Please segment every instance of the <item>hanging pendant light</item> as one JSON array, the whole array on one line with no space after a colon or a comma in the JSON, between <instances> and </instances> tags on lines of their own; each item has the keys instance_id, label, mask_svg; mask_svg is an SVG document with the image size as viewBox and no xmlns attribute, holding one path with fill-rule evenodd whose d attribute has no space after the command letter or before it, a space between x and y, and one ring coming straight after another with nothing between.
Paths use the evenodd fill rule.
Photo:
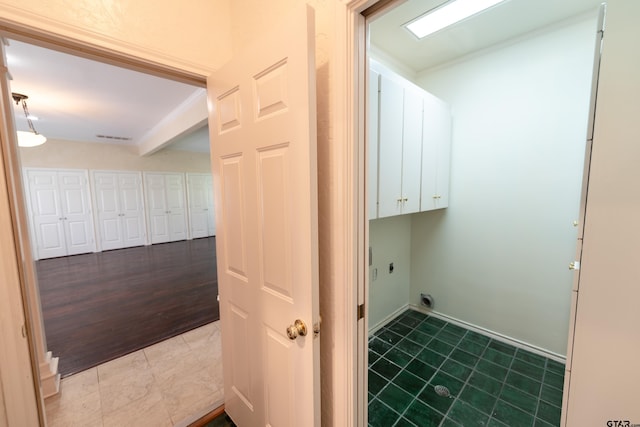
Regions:
<instances>
[{"instance_id":1,"label":"hanging pendant light","mask_svg":"<svg viewBox=\"0 0 640 427\"><path fill-rule=\"evenodd\" d=\"M26 100L29 96L17 93L12 93L12 97L17 106L21 104L27 120L30 131L17 131L18 143L19 147L32 147L41 145L46 142L46 137L43 135L38 133L35 128L28 110Z\"/></svg>"}]
</instances>

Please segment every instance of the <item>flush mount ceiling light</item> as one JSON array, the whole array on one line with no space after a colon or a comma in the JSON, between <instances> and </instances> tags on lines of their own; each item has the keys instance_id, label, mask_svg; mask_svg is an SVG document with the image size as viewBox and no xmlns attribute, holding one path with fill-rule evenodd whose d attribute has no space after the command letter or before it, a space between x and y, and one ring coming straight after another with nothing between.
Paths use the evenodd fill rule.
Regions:
<instances>
[{"instance_id":1,"label":"flush mount ceiling light","mask_svg":"<svg viewBox=\"0 0 640 427\"><path fill-rule=\"evenodd\" d=\"M22 105L23 110L29 126L30 131L17 131L18 141L18 145L21 147L32 147L40 145L46 142L46 137L38 133L35 128L32 121L32 117L29 113L26 101L29 96L17 93L12 93L12 97L16 104L17 105Z\"/></svg>"},{"instance_id":2,"label":"flush mount ceiling light","mask_svg":"<svg viewBox=\"0 0 640 427\"><path fill-rule=\"evenodd\" d=\"M454 0L448 2L443 5L408 23L404 26L417 37L421 39L440 30L456 23L478 13L505 0Z\"/></svg>"}]
</instances>

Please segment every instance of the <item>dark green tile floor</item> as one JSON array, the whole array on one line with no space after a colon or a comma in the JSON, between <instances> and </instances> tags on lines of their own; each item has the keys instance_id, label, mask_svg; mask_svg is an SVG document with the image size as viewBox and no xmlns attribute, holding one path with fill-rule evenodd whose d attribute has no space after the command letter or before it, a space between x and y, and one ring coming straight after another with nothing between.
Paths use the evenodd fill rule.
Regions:
<instances>
[{"instance_id":1,"label":"dark green tile floor","mask_svg":"<svg viewBox=\"0 0 640 427\"><path fill-rule=\"evenodd\" d=\"M486 426L515 427L526 426L543 427L558 426L560 422L564 365L555 361L509 345L434 317L408 310L378 331L369 340L369 427L411 426ZM434 391L436 385L447 386L450 396L442 396Z\"/></svg>"}]
</instances>

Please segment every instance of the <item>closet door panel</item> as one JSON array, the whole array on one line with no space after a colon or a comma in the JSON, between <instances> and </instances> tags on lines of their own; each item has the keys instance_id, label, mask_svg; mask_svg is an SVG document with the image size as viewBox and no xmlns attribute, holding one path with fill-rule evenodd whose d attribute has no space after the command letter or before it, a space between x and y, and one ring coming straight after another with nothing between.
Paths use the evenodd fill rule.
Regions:
<instances>
[{"instance_id":1,"label":"closet door panel","mask_svg":"<svg viewBox=\"0 0 640 427\"><path fill-rule=\"evenodd\" d=\"M422 92L406 88L404 91L404 100L402 158L402 214L418 212L420 208L420 198L422 151L422 132L423 110Z\"/></svg>"},{"instance_id":2,"label":"closet door panel","mask_svg":"<svg viewBox=\"0 0 640 427\"><path fill-rule=\"evenodd\" d=\"M187 174L188 188L188 202L189 208L190 230L192 238L199 238L208 236L209 231L208 216L207 185L207 175L191 174Z\"/></svg>"},{"instance_id":3,"label":"closet door panel","mask_svg":"<svg viewBox=\"0 0 640 427\"><path fill-rule=\"evenodd\" d=\"M151 237L151 243L161 243L170 241L168 210L165 188L165 179L163 174L147 174L145 177L145 183L147 198L147 207Z\"/></svg>"},{"instance_id":4,"label":"closet door panel","mask_svg":"<svg viewBox=\"0 0 640 427\"><path fill-rule=\"evenodd\" d=\"M139 174L135 173L129 174L119 174L118 178L119 200L122 227L122 235L123 247L140 246L146 243L144 215L144 208L142 196L141 182Z\"/></svg>"},{"instance_id":5,"label":"closet door panel","mask_svg":"<svg viewBox=\"0 0 640 427\"><path fill-rule=\"evenodd\" d=\"M402 199L401 195L402 179L402 148L403 126L403 89L401 85L381 74L380 83L380 105L379 128L379 161L378 214L379 218L402 214Z\"/></svg>"},{"instance_id":6,"label":"closet door panel","mask_svg":"<svg viewBox=\"0 0 640 427\"><path fill-rule=\"evenodd\" d=\"M57 174L53 172L28 171L27 174L30 188L32 216L37 248L37 254L39 259L63 256L67 255L64 235L63 220L63 215L60 208L59 195L57 183Z\"/></svg>"},{"instance_id":7,"label":"closet door panel","mask_svg":"<svg viewBox=\"0 0 640 427\"><path fill-rule=\"evenodd\" d=\"M119 205L116 175L109 173L93 172L95 200L96 204L99 236L102 250L108 250L122 248L122 232L119 214Z\"/></svg>"},{"instance_id":8,"label":"closet door panel","mask_svg":"<svg viewBox=\"0 0 640 427\"><path fill-rule=\"evenodd\" d=\"M60 199L64 221L63 220L68 255L93 252L95 249L94 231L89 196L88 181L84 172L64 172L59 172L59 177Z\"/></svg>"},{"instance_id":9,"label":"closet door panel","mask_svg":"<svg viewBox=\"0 0 640 427\"><path fill-rule=\"evenodd\" d=\"M167 203L170 225L169 223L170 241L185 240L187 237L187 227L186 206L185 189L184 176L181 174L168 174L166 177L166 185Z\"/></svg>"}]
</instances>

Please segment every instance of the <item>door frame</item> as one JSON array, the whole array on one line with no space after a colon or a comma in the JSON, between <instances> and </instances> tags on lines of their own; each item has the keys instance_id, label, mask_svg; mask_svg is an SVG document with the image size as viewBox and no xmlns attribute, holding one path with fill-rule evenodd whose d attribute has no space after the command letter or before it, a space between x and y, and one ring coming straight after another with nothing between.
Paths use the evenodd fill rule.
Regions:
<instances>
[{"instance_id":1,"label":"door frame","mask_svg":"<svg viewBox=\"0 0 640 427\"><path fill-rule=\"evenodd\" d=\"M353 268L353 288L346 291L345 301L349 302L349 291L353 292L355 304L345 306L345 319L358 319L358 304L365 304L363 318L355 321L357 333L351 339L358 346L350 361L356 374L352 388L350 378L346 376L344 386L353 392L353 412L349 414L354 426L366 427L368 419L367 409L368 373L367 355L368 345L368 318L369 288L367 249L369 245L369 228L367 219L368 195L366 184L368 157L366 138L366 100L369 74L367 63L368 42L367 21L401 4L407 0L345 0L341 18L344 27L337 26L338 44L337 51L344 62L340 64L346 73L338 74L341 79L337 96L341 96L347 106L343 128L346 143L344 147L345 159L353 155L352 169L345 177L345 187L353 193L352 206L357 214L354 222L345 221L344 225L354 238L351 248L356 251ZM584 221L591 163L591 141L586 141L579 212L580 218L580 234L577 240L577 260L581 260L582 234L585 227ZM570 368L573 352L573 338L575 331L575 317L576 303L571 304L567 356L567 375L570 375ZM590 100L589 127L593 126L597 89L599 77L595 76ZM569 387L566 379L563 394L561 425L565 425L568 407ZM595 58L594 73L599 73L601 49L599 54L594 51ZM579 273L574 277L573 294L575 294L580 278ZM602 28L604 16L601 5L598 27ZM600 44L600 38L595 45Z\"/></svg>"},{"instance_id":2,"label":"door frame","mask_svg":"<svg viewBox=\"0 0 640 427\"><path fill-rule=\"evenodd\" d=\"M42 375L52 362L47 350L39 291L31 247L31 235L28 225L24 196L24 185L16 139L5 133L7 120L13 120L13 109L3 109L1 120L3 132L0 139L0 148L8 196L8 205L14 238L0 242L2 253L15 253L18 289L9 289L19 292L23 313L13 313L16 318L23 317L22 337L26 337L30 359L30 368L9 365L9 361L0 360L0 369L4 365L7 370L19 370L18 374L26 380L20 382L2 378L0 384L4 394L20 392L22 396L33 396L35 400L23 399L18 407L6 407L6 416L18 419L36 409L40 426L46 424ZM187 64L182 64L151 50L138 46L133 47L100 38L93 34L76 32L71 35L64 35L64 29L43 30L37 27L38 22L34 21L33 25L18 23L3 16L0 20L0 38L7 38L63 52L117 66L201 87L206 87L206 71L189 69ZM8 346L18 348L24 345L18 336L5 337L0 331ZM3 104L11 105L10 100L3 100ZM15 283L7 283L8 288Z\"/></svg>"},{"instance_id":3,"label":"door frame","mask_svg":"<svg viewBox=\"0 0 640 427\"><path fill-rule=\"evenodd\" d=\"M342 338L349 344L342 350L343 354L335 353L334 357L344 356L347 371L341 379L335 376L334 393L343 399L344 406L337 405L334 398L334 419L343 419L351 426L363 427L367 425L367 362L368 286L367 250L369 243L368 222L366 218L368 202L368 195L366 190L367 162L366 125L366 92L368 75L367 68L367 20L390 7L401 3L405 0L345 0L340 7L337 24L336 63L338 70L337 74L336 97L345 101L340 105L345 109L336 111L345 120L336 122L337 138L347 142L342 146L344 159L342 166L347 170L342 179L347 196L342 221L344 235L348 236L345 246L349 255L345 268L346 277L343 298L343 313L337 313L337 320L344 320L343 325L348 325ZM336 417L341 410L344 418ZM358 316L361 304L365 308ZM338 390L348 390L343 396Z\"/></svg>"}]
</instances>

